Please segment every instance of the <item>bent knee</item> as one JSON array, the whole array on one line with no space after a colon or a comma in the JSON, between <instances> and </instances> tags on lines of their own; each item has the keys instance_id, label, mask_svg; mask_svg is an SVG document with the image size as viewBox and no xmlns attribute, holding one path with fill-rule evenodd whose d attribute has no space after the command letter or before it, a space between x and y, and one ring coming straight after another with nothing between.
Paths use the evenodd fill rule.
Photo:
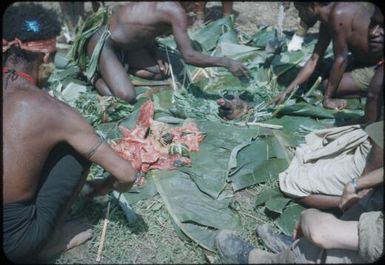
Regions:
<instances>
[{"instance_id":1,"label":"bent knee","mask_svg":"<svg viewBox=\"0 0 385 265\"><path fill-rule=\"evenodd\" d=\"M136 94L134 90L133 92L127 91L119 91L115 93L114 92L114 97L115 96L129 103L130 104L132 104L136 102Z\"/></svg>"}]
</instances>

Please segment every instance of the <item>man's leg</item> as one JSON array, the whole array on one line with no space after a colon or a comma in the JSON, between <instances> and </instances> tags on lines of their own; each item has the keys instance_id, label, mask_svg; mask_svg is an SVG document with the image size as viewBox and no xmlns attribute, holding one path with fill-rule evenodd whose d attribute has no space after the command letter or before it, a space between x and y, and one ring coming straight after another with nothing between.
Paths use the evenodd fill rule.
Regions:
<instances>
[{"instance_id":1,"label":"man's leg","mask_svg":"<svg viewBox=\"0 0 385 265\"><path fill-rule=\"evenodd\" d=\"M141 78L152 80L161 80L166 78L166 76L163 76L156 61L154 59L151 53L145 48L141 48L134 51L128 51L124 53L124 63L127 63L129 65L128 70L129 73ZM167 62L166 58L162 58L163 62Z\"/></svg>"},{"instance_id":2,"label":"man's leg","mask_svg":"<svg viewBox=\"0 0 385 265\"><path fill-rule=\"evenodd\" d=\"M99 63L100 74L103 81L95 80L95 85L99 92L103 95L113 95L122 99L130 103L135 102L136 98L135 88L129 79L128 75L122 64L119 60L112 46L110 39L107 39L100 54ZM87 50L88 56L91 56L98 41L103 31L101 29L91 37L87 46Z\"/></svg>"},{"instance_id":3,"label":"man's leg","mask_svg":"<svg viewBox=\"0 0 385 265\"><path fill-rule=\"evenodd\" d=\"M364 90L357 86L357 85L352 76L351 72L345 72L343 76L338 87L333 96L333 97L338 98L357 98L364 97L366 93ZM328 81L328 79L323 82L322 90L323 94Z\"/></svg>"},{"instance_id":4,"label":"man's leg","mask_svg":"<svg viewBox=\"0 0 385 265\"><path fill-rule=\"evenodd\" d=\"M73 204L86 180L89 171L90 163L80 155L71 147L67 144L59 144L51 153L43 170L43 176L46 176L41 183L36 202L37 217L41 219L36 222L42 226L54 228L56 229L48 233L50 237L48 241L46 240L39 254L39 258L48 258L78 245L89 239L92 235L92 231L85 225L78 222L68 222L64 223L64 219L69 209Z\"/></svg>"}]
</instances>

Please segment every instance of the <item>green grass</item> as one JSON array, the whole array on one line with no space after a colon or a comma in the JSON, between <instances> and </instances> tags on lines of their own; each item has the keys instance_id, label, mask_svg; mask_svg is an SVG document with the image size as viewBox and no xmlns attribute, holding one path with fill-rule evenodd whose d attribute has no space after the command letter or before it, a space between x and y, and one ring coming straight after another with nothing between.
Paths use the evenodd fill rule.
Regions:
<instances>
[{"instance_id":1,"label":"green grass","mask_svg":"<svg viewBox=\"0 0 385 265\"><path fill-rule=\"evenodd\" d=\"M170 264L203 264L212 263L217 264L222 263L216 254L203 249L193 242L180 239L176 233L169 215L160 196L158 194L151 198L131 205L138 216L138 220L130 226L116 201L110 195L89 200L84 198L79 198L72 208L68 218L74 219L85 218L93 230L93 238L83 245L66 252L50 262L56 264L95 264L106 210L108 201L111 201L109 220L101 261L102 264L139 264L143 263ZM272 184L264 184L248 188L235 194L232 206L239 212L242 222L242 228L237 234L242 238L250 242L255 246L263 249L262 245L255 236L255 226L269 221L264 213L262 207L255 208L255 200L261 191Z\"/></svg>"}]
</instances>

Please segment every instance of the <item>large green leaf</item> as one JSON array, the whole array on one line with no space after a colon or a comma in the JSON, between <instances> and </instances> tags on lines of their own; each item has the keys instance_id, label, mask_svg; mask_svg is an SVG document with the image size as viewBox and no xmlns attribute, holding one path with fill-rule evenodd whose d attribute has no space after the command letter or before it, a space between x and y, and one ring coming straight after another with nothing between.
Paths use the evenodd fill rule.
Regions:
<instances>
[{"instance_id":1,"label":"large green leaf","mask_svg":"<svg viewBox=\"0 0 385 265\"><path fill-rule=\"evenodd\" d=\"M241 45L235 43L225 42L220 42L216 51L215 56L225 56L233 58L233 59L242 61L251 60L257 57L263 58L264 59L266 55L265 51L261 51L257 48L249 46Z\"/></svg>"},{"instance_id":2,"label":"large green leaf","mask_svg":"<svg viewBox=\"0 0 385 265\"><path fill-rule=\"evenodd\" d=\"M275 56L271 63L271 67L273 71L274 74L278 77L291 70L297 66L303 59L304 55L302 51L297 51L295 52L290 52L282 53L279 55Z\"/></svg>"},{"instance_id":3,"label":"large green leaf","mask_svg":"<svg viewBox=\"0 0 385 265\"><path fill-rule=\"evenodd\" d=\"M291 200L292 199L288 198L281 196L283 197L276 197L266 202L266 208L273 212L280 213L282 214L283 210L285 207Z\"/></svg>"},{"instance_id":4,"label":"large green leaf","mask_svg":"<svg viewBox=\"0 0 385 265\"><path fill-rule=\"evenodd\" d=\"M284 159L270 158L270 159L263 162L255 168L254 172L253 173L253 177L254 183L251 184L251 185L268 181L272 181L277 179L278 178L278 174L285 170L288 166L288 162Z\"/></svg>"},{"instance_id":5,"label":"large green leaf","mask_svg":"<svg viewBox=\"0 0 385 265\"><path fill-rule=\"evenodd\" d=\"M212 22L202 28L190 33L190 35L191 39L197 41L205 51L209 51L215 48L218 40L221 35L225 32L233 29L233 24L231 16L227 16L220 19Z\"/></svg>"},{"instance_id":6,"label":"large green leaf","mask_svg":"<svg viewBox=\"0 0 385 265\"><path fill-rule=\"evenodd\" d=\"M266 134L270 132L270 130L263 128L252 128L242 127L231 125L227 125L223 123L199 120L197 122L198 126L201 131L206 133L205 142L220 148L225 148L231 150L237 145L242 143L249 142L253 138L259 135Z\"/></svg>"},{"instance_id":7,"label":"large green leaf","mask_svg":"<svg viewBox=\"0 0 385 265\"><path fill-rule=\"evenodd\" d=\"M300 205L293 202L291 202L286 208L280 216L275 220L275 224L279 227L281 231L287 235L291 235L296 224L299 219L300 214L305 208Z\"/></svg>"},{"instance_id":8,"label":"large green leaf","mask_svg":"<svg viewBox=\"0 0 385 265\"><path fill-rule=\"evenodd\" d=\"M256 167L268 159L267 148L267 143L263 140L257 139L244 148L238 152L237 159L237 167L230 172L229 176L232 182L232 186L235 191L239 190L247 186L248 179L253 177L254 171Z\"/></svg>"},{"instance_id":9,"label":"large green leaf","mask_svg":"<svg viewBox=\"0 0 385 265\"><path fill-rule=\"evenodd\" d=\"M324 128L329 125L334 125L334 119L328 119L316 120L312 118L308 117L298 116L292 116L286 115L279 118L273 118L266 121L268 123L284 126L281 130L285 134L290 136L297 140L297 145L302 142L305 135L310 132L315 130Z\"/></svg>"},{"instance_id":10,"label":"large green leaf","mask_svg":"<svg viewBox=\"0 0 385 265\"><path fill-rule=\"evenodd\" d=\"M283 171L287 168L288 164L285 159L271 159L260 162L262 163L257 164L252 173L243 174L237 177L236 181L233 182L234 192L239 190L250 186L268 181L272 181L277 179L279 173Z\"/></svg>"},{"instance_id":11,"label":"large green leaf","mask_svg":"<svg viewBox=\"0 0 385 265\"><path fill-rule=\"evenodd\" d=\"M229 200L215 200L206 195L201 192L187 174L177 171L161 171L157 170L152 172L157 189L164 202L167 209L174 221L185 234L200 245L206 248L210 249L210 245L213 246L213 242L209 244L202 238L202 231L196 226L203 227L207 227L213 229L239 229L240 225L240 219L238 215L228 207ZM208 237L213 240L214 237ZM199 229L199 233L195 230Z\"/></svg>"},{"instance_id":12,"label":"large green leaf","mask_svg":"<svg viewBox=\"0 0 385 265\"><path fill-rule=\"evenodd\" d=\"M117 123L104 123L100 124L95 127L96 131L100 134L105 138L111 140L117 139L122 137L120 136L122 136L118 127Z\"/></svg>"},{"instance_id":13,"label":"large green leaf","mask_svg":"<svg viewBox=\"0 0 385 265\"><path fill-rule=\"evenodd\" d=\"M305 102L301 102L291 105L282 107L277 113L278 116L283 115L294 115L311 117L316 118L320 118L333 119L334 117L333 112L335 111L328 110L322 107L317 107L313 105L311 105Z\"/></svg>"},{"instance_id":14,"label":"large green leaf","mask_svg":"<svg viewBox=\"0 0 385 265\"><path fill-rule=\"evenodd\" d=\"M192 160L192 167L184 167L179 170L189 174L194 182L195 182L201 191L216 199L222 190L226 183L227 173L227 167L230 154L230 150L225 149L214 146L205 141L204 143L200 145L200 151L189 153Z\"/></svg>"},{"instance_id":15,"label":"large green leaf","mask_svg":"<svg viewBox=\"0 0 385 265\"><path fill-rule=\"evenodd\" d=\"M157 190L153 180L153 177L149 174L146 178L144 185L141 187L135 187L131 188L128 192L123 193L128 203L132 204L137 202L141 200L145 200L157 194Z\"/></svg>"},{"instance_id":16,"label":"large green leaf","mask_svg":"<svg viewBox=\"0 0 385 265\"><path fill-rule=\"evenodd\" d=\"M276 188L268 188L270 189L266 189L259 193L255 203L256 206L259 206L265 204L265 203L273 198L280 197L282 196L282 192Z\"/></svg>"},{"instance_id":17,"label":"large green leaf","mask_svg":"<svg viewBox=\"0 0 385 265\"><path fill-rule=\"evenodd\" d=\"M276 32L274 28L269 26L262 26L262 27L258 29L256 33L251 37L252 39L252 45L256 47L262 48L264 49L269 41L273 40L276 36Z\"/></svg>"}]
</instances>

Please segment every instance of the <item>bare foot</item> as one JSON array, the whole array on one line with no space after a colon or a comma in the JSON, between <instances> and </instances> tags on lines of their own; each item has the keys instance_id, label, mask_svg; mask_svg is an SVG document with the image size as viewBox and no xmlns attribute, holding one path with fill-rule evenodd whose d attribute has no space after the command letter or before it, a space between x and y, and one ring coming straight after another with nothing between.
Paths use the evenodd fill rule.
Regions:
<instances>
[{"instance_id":1,"label":"bare foot","mask_svg":"<svg viewBox=\"0 0 385 265\"><path fill-rule=\"evenodd\" d=\"M53 258L59 254L63 252L67 251L84 243L92 237L92 229L89 228L89 226L77 220L78 221L70 221L66 222L56 229L51 238L40 252L38 256L40 260L48 260Z\"/></svg>"}]
</instances>

